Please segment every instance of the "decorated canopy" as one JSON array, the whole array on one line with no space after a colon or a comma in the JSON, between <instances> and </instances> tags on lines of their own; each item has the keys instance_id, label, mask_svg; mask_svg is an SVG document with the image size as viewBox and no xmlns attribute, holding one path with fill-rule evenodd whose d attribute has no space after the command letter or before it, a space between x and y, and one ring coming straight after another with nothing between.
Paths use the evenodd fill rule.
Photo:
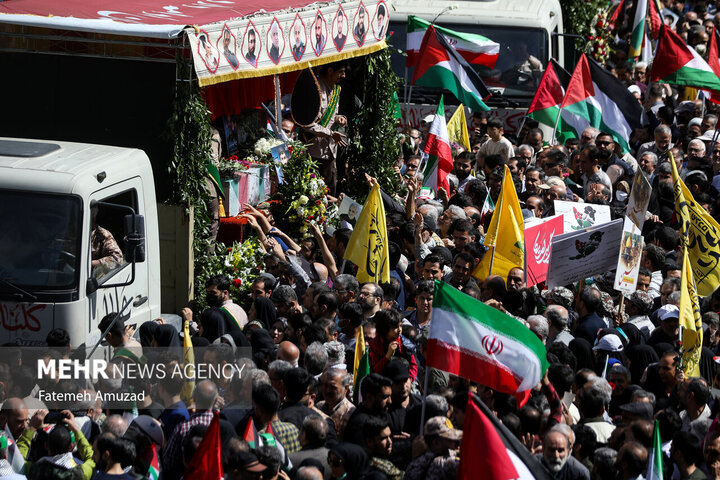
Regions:
<instances>
[{"instance_id":1,"label":"decorated canopy","mask_svg":"<svg viewBox=\"0 0 720 480\"><path fill-rule=\"evenodd\" d=\"M90 3L86 0L0 0L0 23L34 26L48 28L154 38L173 38L187 32L200 85L205 86L235 79L257 77L292 71L369 53L384 48L389 18L387 0L363 0L344 2L308 4L306 0L192 0L167 4L164 0L94 0Z\"/></svg>"}]
</instances>

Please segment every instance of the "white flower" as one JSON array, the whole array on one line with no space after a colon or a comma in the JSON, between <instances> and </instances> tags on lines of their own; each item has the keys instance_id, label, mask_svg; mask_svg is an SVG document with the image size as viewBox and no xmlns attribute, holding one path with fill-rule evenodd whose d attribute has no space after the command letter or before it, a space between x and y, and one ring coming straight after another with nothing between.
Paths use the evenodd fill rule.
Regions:
<instances>
[{"instance_id":1,"label":"white flower","mask_svg":"<svg viewBox=\"0 0 720 480\"><path fill-rule=\"evenodd\" d=\"M307 204L309 200L307 196L303 195L301 196L300 196L298 200L301 205L303 205Z\"/></svg>"},{"instance_id":2,"label":"white flower","mask_svg":"<svg viewBox=\"0 0 720 480\"><path fill-rule=\"evenodd\" d=\"M296 211L298 215L298 216L303 217L305 213L305 209L302 207L298 207Z\"/></svg>"},{"instance_id":3,"label":"white flower","mask_svg":"<svg viewBox=\"0 0 720 480\"><path fill-rule=\"evenodd\" d=\"M316 192L317 188L318 188L318 184L315 180L311 180L309 184L310 189L314 192Z\"/></svg>"}]
</instances>

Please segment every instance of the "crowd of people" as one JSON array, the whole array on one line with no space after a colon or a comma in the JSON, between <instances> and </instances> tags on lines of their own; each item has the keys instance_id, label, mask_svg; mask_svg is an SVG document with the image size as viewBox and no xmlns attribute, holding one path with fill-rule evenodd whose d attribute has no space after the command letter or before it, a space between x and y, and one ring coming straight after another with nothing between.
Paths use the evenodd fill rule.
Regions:
<instances>
[{"instance_id":1,"label":"crowd of people","mask_svg":"<svg viewBox=\"0 0 720 480\"><path fill-rule=\"evenodd\" d=\"M623 153L612 134L590 127L563 145L553 144L529 118L518 133L506 134L501 121L481 112L470 120L471 151L453 144L454 171L449 177L450 190L428 195L422 188L429 120L405 132L396 169L401 192L382 192L387 222L390 282L359 283L354 265L343 261L353 227L346 222L330 236L313 223L310 237L292 238L277 227L266 210L249 207L243 215L265 251L264 271L253 280L250 299L231 298L231 279L216 275L205 284L207 310L182 310L186 332L158 320L142 324L136 332L111 313L98 326L113 351L110 366L161 366L166 373L184 364L183 336L190 333L197 363L219 366L231 375L208 375L187 389L187 377L151 375L135 379L38 377L35 363L79 358L66 331L52 330L41 353L6 346L0 353L0 479L158 479L175 480L188 474L213 419L219 414L221 460L226 479L436 480L456 478L462 454L483 454L462 431L469 397L481 400L554 479L642 479L652 463L673 479L720 479L720 434L717 363L720 335L720 290L700 300L704 333L699 377L683 375L679 322L681 237L675 209L671 160L695 199L715 218L720 218L720 150L717 143L717 108L711 103L685 98L685 89L645 81L650 65L628 62L626 54L632 17L618 25L618 45L606 67L625 83L646 110L646 126L627 139L632 151ZM483 241L491 216L482 206L497 203L507 165L526 219L552 217L556 200L610 206L613 218L623 218L634 177L643 174L653 188L643 229L644 245L636 291L623 299L613 287L615 272L606 272L578 284L546 288L543 284L528 286L522 265L504 275L472 276L486 252ZM531 330L546 347L549 369L523 405L513 396L429 366L426 358L436 282L443 282L505 313L513 328ZM718 17L706 1L668 4L679 17L674 27L701 56ZM370 373L357 383L354 370L359 332L368 346ZM135 396L110 402L95 393L130 390ZM650 456L656 424L661 446L660 462ZM59 392L87 400L43 399L43 392Z\"/></svg>"}]
</instances>

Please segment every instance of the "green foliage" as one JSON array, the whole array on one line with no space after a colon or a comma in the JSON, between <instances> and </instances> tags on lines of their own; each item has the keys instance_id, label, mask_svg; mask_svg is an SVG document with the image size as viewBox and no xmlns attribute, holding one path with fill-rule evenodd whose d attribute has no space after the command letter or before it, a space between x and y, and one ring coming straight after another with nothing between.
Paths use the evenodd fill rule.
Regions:
<instances>
[{"instance_id":1,"label":"green foliage","mask_svg":"<svg viewBox=\"0 0 720 480\"><path fill-rule=\"evenodd\" d=\"M357 85L356 92L363 105L351 124L349 137L354 139L349 148L348 159L350 174L347 185L343 189L348 195L357 200L364 198L370 190L363 176L365 172L376 178L386 192L396 191L398 180L393 168L401 151L397 139L397 121L394 117L393 93L397 91L399 79L391 67L391 50L387 48L359 59L354 67L352 76L356 79Z\"/></svg>"},{"instance_id":2,"label":"green foliage","mask_svg":"<svg viewBox=\"0 0 720 480\"><path fill-rule=\"evenodd\" d=\"M210 232L212 219L208 207L210 196L206 186L207 173L205 164L207 159L211 157L211 147L212 131L209 112L196 83L179 80L176 84L176 96L168 126L168 133L174 144L174 152L168 168L170 176L172 196L170 202L184 207L189 211L190 207L194 207L194 226L193 247L195 274L201 273L214 259L217 247L212 244ZM181 70L190 68L184 59L178 57L179 72L178 79L188 78L188 73Z\"/></svg>"}]
</instances>

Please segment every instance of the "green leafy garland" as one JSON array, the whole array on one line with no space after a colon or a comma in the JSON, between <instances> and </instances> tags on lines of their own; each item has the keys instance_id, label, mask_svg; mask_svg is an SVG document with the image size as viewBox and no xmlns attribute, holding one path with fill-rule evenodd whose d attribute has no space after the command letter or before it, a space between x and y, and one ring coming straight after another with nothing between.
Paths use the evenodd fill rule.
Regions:
<instances>
[{"instance_id":1,"label":"green leafy garland","mask_svg":"<svg viewBox=\"0 0 720 480\"><path fill-rule=\"evenodd\" d=\"M350 138L354 138L348 150L348 161L350 173L347 184L343 189L350 197L360 200L365 197L369 191L364 176L364 172L376 178L385 191L391 192L397 189L398 179L393 169L399 155L400 149L397 139L397 121L393 115L395 106L393 96L399 85L399 79L392 69L390 47L360 58L354 66L352 76L357 84L355 90L362 103L362 107L350 125Z\"/></svg>"},{"instance_id":2,"label":"green leafy garland","mask_svg":"<svg viewBox=\"0 0 720 480\"><path fill-rule=\"evenodd\" d=\"M613 26L608 23L607 14L610 4L609 0L566 0L561 3L564 21L564 31L582 36L585 40L576 40L577 49L590 55L602 64L608 59L611 52Z\"/></svg>"}]
</instances>

